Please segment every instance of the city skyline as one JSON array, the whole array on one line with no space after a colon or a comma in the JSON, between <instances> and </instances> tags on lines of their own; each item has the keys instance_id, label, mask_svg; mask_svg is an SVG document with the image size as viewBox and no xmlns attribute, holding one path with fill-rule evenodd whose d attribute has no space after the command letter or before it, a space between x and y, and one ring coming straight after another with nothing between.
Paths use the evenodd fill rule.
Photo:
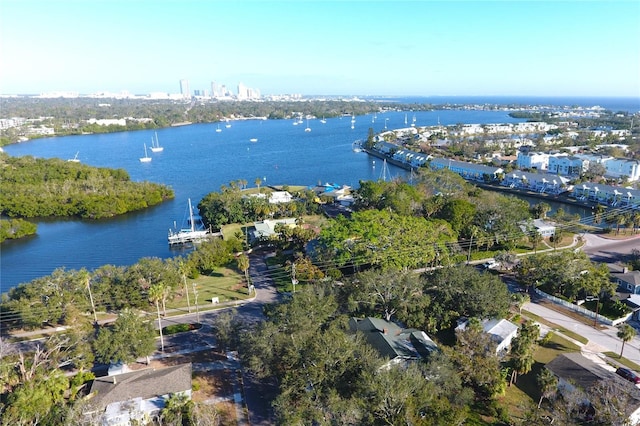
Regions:
<instances>
[{"instance_id":1,"label":"city skyline","mask_svg":"<svg viewBox=\"0 0 640 426\"><path fill-rule=\"evenodd\" d=\"M580 1L558 2L536 1L405 1L280 2L268 1L140 1L2 0L0 4L0 94L35 94L47 92L180 93L178 80L188 80L192 95L194 90L210 90L212 81L235 89L238 84L258 88L262 94L422 96L607 96L640 97L640 25L640 1Z\"/></svg>"}]
</instances>

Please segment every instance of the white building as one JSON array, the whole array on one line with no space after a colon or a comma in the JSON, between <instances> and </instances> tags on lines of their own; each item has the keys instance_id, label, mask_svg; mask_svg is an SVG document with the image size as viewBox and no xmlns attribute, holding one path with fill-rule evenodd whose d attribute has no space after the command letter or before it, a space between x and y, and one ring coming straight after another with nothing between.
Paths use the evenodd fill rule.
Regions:
<instances>
[{"instance_id":1,"label":"white building","mask_svg":"<svg viewBox=\"0 0 640 426\"><path fill-rule=\"evenodd\" d=\"M637 181L640 179L640 161L636 160L630 160L622 158L611 158L603 164L606 170L605 177L610 178L618 178L627 177L630 182Z\"/></svg>"},{"instance_id":2,"label":"white building","mask_svg":"<svg viewBox=\"0 0 640 426\"><path fill-rule=\"evenodd\" d=\"M547 170L549 165L549 154L540 152L518 152L516 163L518 169L528 169Z\"/></svg>"},{"instance_id":3,"label":"white building","mask_svg":"<svg viewBox=\"0 0 640 426\"><path fill-rule=\"evenodd\" d=\"M590 161L577 157L579 156L571 156L567 154L549 155L548 171L551 173L567 176L578 176L582 174L587 170Z\"/></svg>"}]
</instances>

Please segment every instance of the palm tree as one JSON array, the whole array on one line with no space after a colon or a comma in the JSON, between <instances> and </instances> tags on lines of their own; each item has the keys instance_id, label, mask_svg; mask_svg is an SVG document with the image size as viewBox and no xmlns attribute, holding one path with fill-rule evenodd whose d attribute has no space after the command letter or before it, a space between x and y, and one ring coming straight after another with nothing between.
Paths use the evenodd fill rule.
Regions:
<instances>
[{"instance_id":1,"label":"palm tree","mask_svg":"<svg viewBox=\"0 0 640 426\"><path fill-rule=\"evenodd\" d=\"M155 303L157 311L158 325L159 330L160 334L161 345L161 349L164 353L164 346L162 328L161 322L160 307L160 301L163 299L164 289L162 284L157 284L150 287L148 293L149 300L154 303Z\"/></svg>"},{"instance_id":2,"label":"palm tree","mask_svg":"<svg viewBox=\"0 0 640 426\"><path fill-rule=\"evenodd\" d=\"M260 192L260 186L262 182L262 179L258 177L258 178L255 179L255 185L257 186L259 194Z\"/></svg>"},{"instance_id":3,"label":"palm tree","mask_svg":"<svg viewBox=\"0 0 640 426\"><path fill-rule=\"evenodd\" d=\"M248 271L250 266L250 262L249 257L245 254L241 254L237 259L237 264L239 269L243 271L245 275L245 279L247 283L247 286L249 289L250 285Z\"/></svg>"},{"instance_id":4,"label":"palm tree","mask_svg":"<svg viewBox=\"0 0 640 426\"><path fill-rule=\"evenodd\" d=\"M620 358L622 358L623 351L624 349L625 343L633 339L636 334L635 329L627 323L624 323L618 327L617 337L622 340L622 346L620 354Z\"/></svg>"},{"instance_id":5,"label":"palm tree","mask_svg":"<svg viewBox=\"0 0 640 426\"><path fill-rule=\"evenodd\" d=\"M543 398L548 398L555 393L557 387L558 381L557 377L549 370L547 368L543 368L537 377L537 381L541 392L541 396L538 404L538 408L540 408Z\"/></svg>"}]
</instances>

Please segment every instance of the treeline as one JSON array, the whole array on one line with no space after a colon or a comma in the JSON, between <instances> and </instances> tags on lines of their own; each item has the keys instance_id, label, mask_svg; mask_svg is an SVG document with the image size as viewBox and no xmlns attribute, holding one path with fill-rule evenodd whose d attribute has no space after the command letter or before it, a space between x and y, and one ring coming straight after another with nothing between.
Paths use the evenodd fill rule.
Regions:
<instances>
[{"instance_id":1,"label":"treeline","mask_svg":"<svg viewBox=\"0 0 640 426\"><path fill-rule=\"evenodd\" d=\"M19 157L11 157L4 153L0 155L0 179L3 183L0 189L0 214L11 217L31 218L36 217L66 217L71 216L94 219L111 217L132 211L139 210L158 204L174 196L173 191L166 186L147 182L132 182L127 172L122 169L97 168L58 159L40 159L29 156Z\"/></svg>"}]
</instances>

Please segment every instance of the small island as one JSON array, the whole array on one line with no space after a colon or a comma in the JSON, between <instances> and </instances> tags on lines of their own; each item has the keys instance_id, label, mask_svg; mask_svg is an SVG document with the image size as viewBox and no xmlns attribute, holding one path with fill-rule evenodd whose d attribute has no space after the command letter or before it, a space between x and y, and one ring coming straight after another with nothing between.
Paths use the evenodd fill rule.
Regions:
<instances>
[{"instance_id":1,"label":"small island","mask_svg":"<svg viewBox=\"0 0 640 426\"><path fill-rule=\"evenodd\" d=\"M0 179L3 183L0 193L0 215L14 220L1 220L0 242L10 238L17 238L35 233L35 226L21 219L44 217L76 217L86 219L99 219L108 218L153 206L174 197L173 191L168 186L147 182L132 182L127 172L121 169L98 168L59 159L41 159L28 156L14 158L0 152Z\"/></svg>"}]
</instances>

